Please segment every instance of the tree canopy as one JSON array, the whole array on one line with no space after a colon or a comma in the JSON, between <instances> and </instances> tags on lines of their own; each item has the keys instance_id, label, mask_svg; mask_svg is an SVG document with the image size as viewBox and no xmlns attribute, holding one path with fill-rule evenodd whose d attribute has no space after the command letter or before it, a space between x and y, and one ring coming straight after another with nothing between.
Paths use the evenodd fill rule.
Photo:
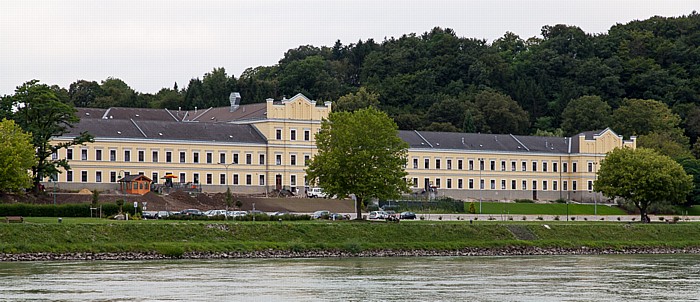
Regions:
<instances>
[{"instance_id":1,"label":"tree canopy","mask_svg":"<svg viewBox=\"0 0 700 302\"><path fill-rule=\"evenodd\" d=\"M50 139L67 134L72 126L80 121L75 113L76 111L71 105L61 102L51 88L44 84L40 84L36 79L18 86L14 95L3 97L1 102L3 111L2 116L12 119L25 131L31 134L32 138L31 142L35 150L35 161L32 170L33 184L38 192L40 183L44 177L55 175L60 172L59 167L66 169L70 168L66 159L50 158L51 154L57 154L58 150L72 146L94 141L93 137L84 131L68 142L53 144Z\"/></svg>"},{"instance_id":2,"label":"tree canopy","mask_svg":"<svg viewBox=\"0 0 700 302\"><path fill-rule=\"evenodd\" d=\"M370 198L394 198L408 190L408 185L404 177L407 175L405 168L408 144L398 137L397 125L384 113L375 108L370 107L352 112L332 112L328 119L323 121L320 132L316 136L316 144L318 148L318 154L314 156L306 171L308 179L322 188L330 196L334 195L343 196L354 194L357 200L356 208L357 218L361 217L362 202Z\"/></svg>"},{"instance_id":3,"label":"tree canopy","mask_svg":"<svg viewBox=\"0 0 700 302\"><path fill-rule=\"evenodd\" d=\"M3 119L0 122L0 141L3 141L0 145L0 192L18 192L31 186L31 178L28 171L35 164L34 149L31 143L31 135L25 132L11 120Z\"/></svg>"},{"instance_id":4,"label":"tree canopy","mask_svg":"<svg viewBox=\"0 0 700 302\"><path fill-rule=\"evenodd\" d=\"M632 149L628 148L616 148L603 159L594 186L595 192L601 192L606 196L613 198L622 198L626 201L631 203L639 209L642 221L649 222L648 211L649 205L663 203L683 203L687 195L693 188L693 180L692 176L687 175L682 166L667 156L658 154L655 150L643 148Z\"/></svg>"}]
</instances>

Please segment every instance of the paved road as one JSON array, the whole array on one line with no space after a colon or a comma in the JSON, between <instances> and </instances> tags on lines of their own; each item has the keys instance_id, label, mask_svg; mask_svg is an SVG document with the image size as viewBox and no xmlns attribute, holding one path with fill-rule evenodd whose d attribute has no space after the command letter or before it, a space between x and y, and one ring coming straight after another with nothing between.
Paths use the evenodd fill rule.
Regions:
<instances>
[{"instance_id":1,"label":"paved road","mask_svg":"<svg viewBox=\"0 0 700 302\"><path fill-rule=\"evenodd\" d=\"M469 220L478 221L538 221L541 216L541 221L566 221L566 215L509 215L467 214L427 214L417 213L418 218L425 217L424 220L439 221L455 221L462 220L467 221ZM640 220L640 215L569 215L569 221L610 221L631 222ZM652 222L658 222L661 216L665 220L671 220L676 216L680 217L683 221L700 221L700 216L665 215L649 215ZM353 213L342 213L343 215L348 214L353 219L357 216Z\"/></svg>"}]
</instances>

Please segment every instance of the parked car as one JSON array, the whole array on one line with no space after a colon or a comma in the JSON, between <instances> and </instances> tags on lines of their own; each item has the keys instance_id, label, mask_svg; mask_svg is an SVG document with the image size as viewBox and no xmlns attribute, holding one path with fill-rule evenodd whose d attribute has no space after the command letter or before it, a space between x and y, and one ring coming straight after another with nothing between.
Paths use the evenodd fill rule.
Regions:
<instances>
[{"instance_id":1,"label":"parked car","mask_svg":"<svg viewBox=\"0 0 700 302\"><path fill-rule=\"evenodd\" d=\"M338 213L331 213L329 216L329 220L343 220L347 219L347 217Z\"/></svg>"},{"instance_id":2,"label":"parked car","mask_svg":"<svg viewBox=\"0 0 700 302\"><path fill-rule=\"evenodd\" d=\"M142 214L142 218L145 219L157 219L157 213L159 212L153 211L143 211Z\"/></svg>"},{"instance_id":3,"label":"parked car","mask_svg":"<svg viewBox=\"0 0 700 302\"><path fill-rule=\"evenodd\" d=\"M175 214L175 213L168 211L158 211L156 214L156 218L159 219L163 219Z\"/></svg>"},{"instance_id":4,"label":"parked car","mask_svg":"<svg viewBox=\"0 0 700 302\"><path fill-rule=\"evenodd\" d=\"M316 187L315 188L311 188L306 191L307 197L312 198L326 198L327 196L324 191L320 188Z\"/></svg>"},{"instance_id":5,"label":"parked car","mask_svg":"<svg viewBox=\"0 0 700 302\"><path fill-rule=\"evenodd\" d=\"M181 215L190 216L204 216L204 213L197 209L186 209L180 212Z\"/></svg>"},{"instance_id":6,"label":"parked car","mask_svg":"<svg viewBox=\"0 0 700 302\"><path fill-rule=\"evenodd\" d=\"M222 216L227 215L227 211L225 210L211 210L206 212L205 211L206 216L211 217L218 216Z\"/></svg>"},{"instance_id":7,"label":"parked car","mask_svg":"<svg viewBox=\"0 0 700 302\"><path fill-rule=\"evenodd\" d=\"M247 215L249 213L246 211L228 211L227 215L230 217L239 217Z\"/></svg>"},{"instance_id":8,"label":"parked car","mask_svg":"<svg viewBox=\"0 0 700 302\"><path fill-rule=\"evenodd\" d=\"M384 219L388 218L388 214L386 212L382 211L372 211L371 213L370 211L369 219Z\"/></svg>"},{"instance_id":9,"label":"parked car","mask_svg":"<svg viewBox=\"0 0 700 302\"><path fill-rule=\"evenodd\" d=\"M325 210L321 210L314 212L311 217L313 218L311 219L318 219L324 216L329 216L331 213L329 211Z\"/></svg>"},{"instance_id":10,"label":"parked car","mask_svg":"<svg viewBox=\"0 0 700 302\"><path fill-rule=\"evenodd\" d=\"M400 219L416 219L416 214L413 212L407 211L405 212L401 212L400 215Z\"/></svg>"}]
</instances>

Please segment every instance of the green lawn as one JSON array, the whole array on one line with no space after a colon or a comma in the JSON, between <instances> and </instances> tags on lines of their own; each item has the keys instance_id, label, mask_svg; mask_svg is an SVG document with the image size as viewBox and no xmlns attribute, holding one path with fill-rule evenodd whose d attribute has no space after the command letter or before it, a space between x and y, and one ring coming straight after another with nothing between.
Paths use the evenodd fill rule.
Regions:
<instances>
[{"instance_id":1,"label":"green lawn","mask_svg":"<svg viewBox=\"0 0 700 302\"><path fill-rule=\"evenodd\" d=\"M509 203L487 202L482 202L482 214L488 214L539 215L567 215L567 205L556 203L549 204L529 203ZM595 205L569 204L568 209L569 215L595 215ZM605 205L597 205L597 215L628 215L622 209ZM479 213L479 202L474 202L476 212ZM464 207L469 208L469 203L466 203ZM700 208L697 213L700 215Z\"/></svg>"}]
</instances>

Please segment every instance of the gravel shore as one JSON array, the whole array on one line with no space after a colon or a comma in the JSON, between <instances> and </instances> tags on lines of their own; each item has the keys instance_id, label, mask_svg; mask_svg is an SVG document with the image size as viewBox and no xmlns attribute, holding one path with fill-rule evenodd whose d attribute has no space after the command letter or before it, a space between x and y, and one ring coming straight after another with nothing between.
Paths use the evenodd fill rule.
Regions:
<instances>
[{"instance_id":1,"label":"gravel shore","mask_svg":"<svg viewBox=\"0 0 700 302\"><path fill-rule=\"evenodd\" d=\"M176 257L153 252L141 253L137 252L115 253L27 253L15 254L0 254L0 262L27 261L84 261L107 260L137 261L152 260L181 259L227 259L250 258L310 258L353 257L416 257L449 256L519 256L542 255L592 255L615 254L700 254L700 247L688 248L624 248L620 249L602 248L552 248L530 247L508 247L504 248L468 248L457 250L383 250L365 251L354 253L342 251L315 251L299 252L276 250L268 250L252 252L188 252Z\"/></svg>"}]
</instances>

